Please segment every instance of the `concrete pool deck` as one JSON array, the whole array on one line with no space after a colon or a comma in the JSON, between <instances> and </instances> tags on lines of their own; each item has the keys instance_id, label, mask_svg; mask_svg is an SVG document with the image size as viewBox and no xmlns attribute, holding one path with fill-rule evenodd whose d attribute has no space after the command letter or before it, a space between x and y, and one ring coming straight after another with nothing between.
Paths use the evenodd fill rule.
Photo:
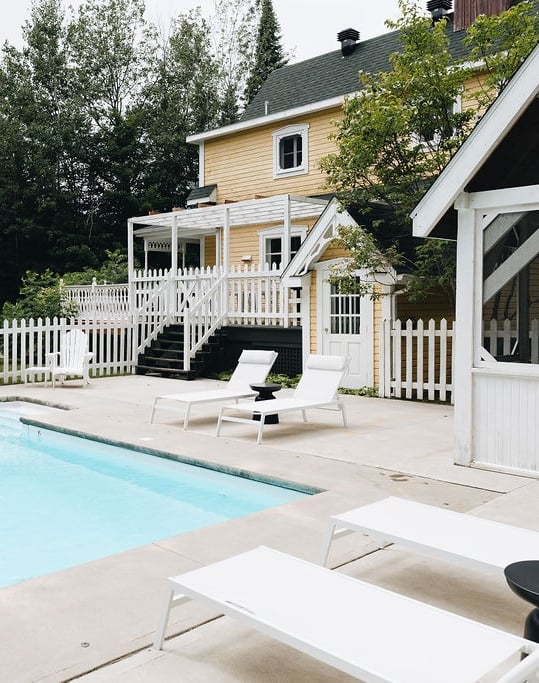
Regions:
<instances>
[{"instance_id":1,"label":"concrete pool deck","mask_svg":"<svg viewBox=\"0 0 539 683\"><path fill-rule=\"evenodd\" d=\"M194 406L189 431L183 431L181 412L158 412L155 425L148 422L154 395L217 386L210 379L188 382L139 375L96 379L85 389L76 381L54 389L38 384L0 387L0 399L33 400L71 408L39 417L43 423L144 448L149 448L276 479L292 481L322 489L323 493L260 513L171 538L0 590L0 631L2 635L1 682L18 683L82 680L86 683L257 682L349 681L353 679L218 615L194 602L173 610L164 652L150 650L164 594L166 578L262 544L314 561L318 558L327 516L392 494L539 530L539 482L534 479L452 465L453 412L450 406L345 396L349 427L344 429L337 413L312 410L309 424L302 424L300 413L286 415L279 425L266 427L263 445L255 445L255 430L248 425L224 424L221 438L215 438L216 405ZM346 573L520 635L529 606L509 591L503 578L477 574L391 546L378 552L366 538L354 534L334 542L329 563Z\"/></svg>"}]
</instances>

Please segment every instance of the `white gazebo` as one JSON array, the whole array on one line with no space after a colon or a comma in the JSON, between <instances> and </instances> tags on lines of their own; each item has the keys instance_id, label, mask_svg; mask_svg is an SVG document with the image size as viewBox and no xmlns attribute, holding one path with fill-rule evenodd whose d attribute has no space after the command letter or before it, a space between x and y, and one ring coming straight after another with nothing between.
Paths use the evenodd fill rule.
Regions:
<instances>
[{"instance_id":1,"label":"white gazebo","mask_svg":"<svg viewBox=\"0 0 539 683\"><path fill-rule=\"evenodd\" d=\"M539 98L539 50L537 46L412 213L415 236L457 239L457 295L454 373L455 401L456 463L526 474L539 474Z\"/></svg>"}]
</instances>

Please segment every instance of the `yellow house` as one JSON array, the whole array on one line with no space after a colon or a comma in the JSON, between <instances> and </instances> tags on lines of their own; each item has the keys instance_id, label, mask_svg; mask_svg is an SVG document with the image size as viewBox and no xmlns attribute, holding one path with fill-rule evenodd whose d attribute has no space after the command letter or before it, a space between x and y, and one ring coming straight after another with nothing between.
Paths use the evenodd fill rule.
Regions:
<instances>
[{"instance_id":1,"label":"yellow house","mask_svg":"<svg viewBox=\"0 0 539 683\"><path fill-rule=\"evenodd\" d=\"M215 369L231 367L243 347L272 348L280 352L274 370L291 374L299 373L307 353L343 353L351 356L350 368L344 385L353 388L376 386L380 366L378 333L382 319L453 316L449 302L431 299L425 306L415 307L399 295L399 274L381 274L379 287L387 295L374 302L368 297L340 293L328 280L330 265L347 256L335 241L338 225L356 225L353 217L329 193L319 163L335 146L329 137L334 119L340 118L344 98L358 90L358 70L377 72L389 67L388 57L400 48L398 31L363 41L353 28L338 33L340 49L274 71L237 123L189 136L188 141L199 148L199 184L189 195L186 209L130 219L128 227L131 301L141 320L138 349L140 353L139 372L160 371L192 378L204 356ZM462 28L474 19L467 14L471 0L460 0L460 15L447 14L451 51L457 56L465 54L462 30L454 31L454 20ZM143 239L145 262L143 271L134 271L133 240ZM439 15L449 13L450 0L431 0L428 8ZM175 324L182 343L161 343L164 332ZM164 270L156 270L156 256L160 251L171 258ZM510 0L492 0L493 12L506 8ZM208 343L216 341L213 358Z\"/></svg>"}]
</instances>

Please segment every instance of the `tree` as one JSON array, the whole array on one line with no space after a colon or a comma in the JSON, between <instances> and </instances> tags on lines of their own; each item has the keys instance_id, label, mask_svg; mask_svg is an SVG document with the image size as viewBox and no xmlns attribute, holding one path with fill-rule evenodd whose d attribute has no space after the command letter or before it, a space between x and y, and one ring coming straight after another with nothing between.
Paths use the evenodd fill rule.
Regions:
<instances>
[{"instance_id":1,"label":"tree","mask_svg":"<svg viewBox=\"0 0 539 683\"><path fill-rule=\"evenodd\" d=\"M470 132L480 107L485 106L487 93L492 102L497 92L491 84L503 84L514 68L533 47L539 35L536 13L529 11L508 12L480 23L480 32L470 31L468 41L473 55L476 44L489 57L490 87L477 98L477 107L460 112L453 106L471 73L464 63L451 57L444 18L433 25L430 17L424 17L410 0L400 0L402 16L395 22L387 22L388 27L399 30L403 49L390 57L391 70L377 74L359 73L361 94L347 99L334 136L338 150L321 162L331 187L339 193L345 205L353 204L357 209L362 228L374 237L372 248L383 254L389 267L407 263L414 276L408 289L413 298L425 298L434 284L443 288L452 300L454 295L454 249L451 243L441 242L434 250L411 238L410 212ZM341 233L342 243L350 250L351 258L337 276L351 282L351 272L364 267L374 275L375 257L370 263L368 245L349 230ZM514 36L516 24L521 35L528 36L510 50L497 51L501 35Z\"/></svg>"},{"instance_id":2,"label":"tree","mask_svg":"<svg viewBox=\"0 0 539 683\"><path fill-rule=\"evenodd\" d=\"M143 91L143 106L146 158L142 179L142 205L144 209L162 209L183 206L188 193L197 180L198 172L198 153L195 147L186 143L186 136L217 125L220 117L220 100L219 95L220 73L219 65L211 53L211 46L208 40L209 30L207 21L196 11L177 17L172 25L170 34L154 57L154 78Z\"/></svg>"},{"instance_id":3,"label":"tree","mask_svg":"<svg viewBox=\"0 0 539 683\"><path fill-rule=\"evenodd\" d=\"M254 55L254 60L244 93L245 103L249 104L272 71L285 65L287 61L281 42L280 27L273 7L272 0L259 0L261 9Z\"/></svg>"}]
</instances>

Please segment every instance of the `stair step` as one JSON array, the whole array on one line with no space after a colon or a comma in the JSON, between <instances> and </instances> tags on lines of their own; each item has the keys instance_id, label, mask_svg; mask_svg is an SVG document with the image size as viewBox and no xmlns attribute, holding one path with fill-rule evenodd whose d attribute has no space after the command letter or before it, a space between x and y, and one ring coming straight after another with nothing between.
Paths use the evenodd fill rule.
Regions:
<instances>
[{"instance_id":1,"label":"stair step","mask_svg":"<svg viewBox=\"0 0 539 683\"><path fill-rule=\"evenodd\" d=\"M138 364L136 367L136 374L153 375L165 376L166 377L183 379L188 380L194 380L198 374L193 370L186 371L179 368L162 367L150 365L150 366L143 364Z\"/></svg>"}]
</instances>

